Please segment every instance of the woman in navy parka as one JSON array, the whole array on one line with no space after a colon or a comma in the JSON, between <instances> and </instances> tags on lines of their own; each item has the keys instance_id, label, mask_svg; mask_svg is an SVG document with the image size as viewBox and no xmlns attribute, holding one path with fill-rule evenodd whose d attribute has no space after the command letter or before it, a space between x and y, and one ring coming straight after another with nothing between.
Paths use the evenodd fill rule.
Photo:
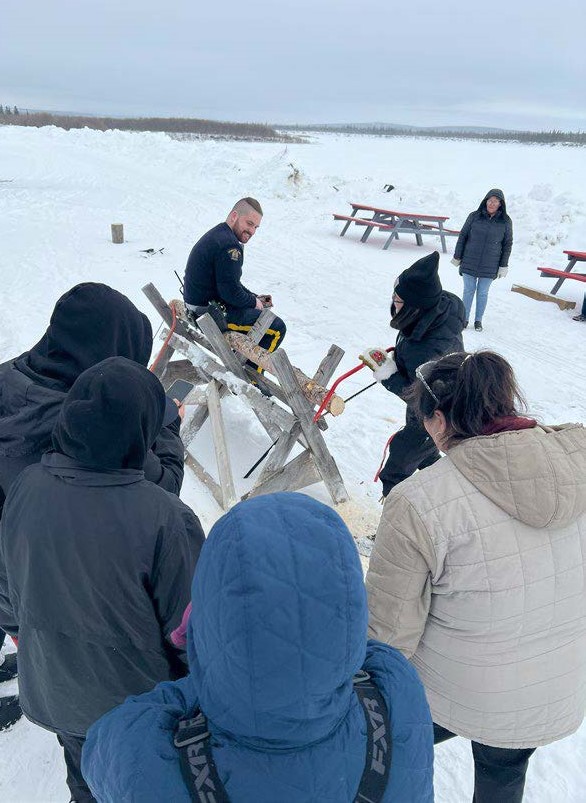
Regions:
<instances>
[{"instance_id":1,"label":"woman in navy parka","mask_svg":"<svg viewBox=\"0 0 586 803\"><path fill-rule=\"evenodd\" d=\"M482 331L482 322L487 303L490 286L495 278L505 278L508 272L508 264L513 242L513 231L511 219L507 213L504 193L499 189L491 189L482 200L478 208L468 216L458 238L452 263L458 267L463 279L463 301L466 311L466 327L470 318L474 296L476 295L476 305L474 321L476 331Z\"/></svg>"},{"instance_id":2,"label":"woman in navy parka","mask_svg":"<svg viewBox=\"0 0 586 803\"><path fill-rule=\"evenodd\" d=\"M199 707L208 720L213 758L230 803L351 803L356 797L366 758L366 728L364 712L353 688L353 675L363 666L375 681L388 706L393 741L391 767L384 802L431 803L433 762L432 726L423 688L413 667L394 648L367 639L367 603L359 557L348 529L334 510L302 494L279 493L238 504L214 526L202 550L192 585L193 608L188 628L189 676L178 681L161 683L151 692L130 698L96 722L89 731L83 757L82 772L99 803L190 801L173 738L178 719L194 716Z\"/></svg>"}]
</instances>

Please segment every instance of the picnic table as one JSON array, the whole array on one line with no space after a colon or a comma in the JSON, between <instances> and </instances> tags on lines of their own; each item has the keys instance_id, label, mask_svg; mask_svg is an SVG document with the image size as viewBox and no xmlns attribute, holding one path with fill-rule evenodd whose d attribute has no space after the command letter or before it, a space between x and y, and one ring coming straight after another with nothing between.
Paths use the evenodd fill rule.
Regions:
<instances>
[{"instance_id":1,"label":"picnic table","mask_svg":"<svg viewBox=\"0 0 586 803\"><path fill-rule=\"evenodd\" d=\"M423 246L422 235L430 234L441 237L442 251L447 254L446 236L458 236L460 232L445 228L444 223L450 217L441 215L426 214L384 209L363 204L351 203L352 211L350 215L333 213L334 220L346 220L340 236L344 235L352 223L366 228L361 238L361 242L365 242L375 228L381 231L390 233L383 246L383 250L388 249L392 243L393 239L399 239L399 234L414 234L418 245ZM371 217L365 217L363 213L371 213Z\"/></svg>"},{"instance_id":2,"label":"picnic table","mask_svg":"<svg viewBox=\"0 0 586 803\"><path fill-rule=\"evenodd\" d=\"M574 266L579 262L586 262L586 252L568 250L564 250L564 254L568 255L568 263L566 267L563 271L558 269L543 267L538 268L542 277L557 277L557 280L550 294L555 295L563 283L567 279L574 279L580 281L586 282L586 274L578 273L572 273Z\"/></svg>"}]
</instances>

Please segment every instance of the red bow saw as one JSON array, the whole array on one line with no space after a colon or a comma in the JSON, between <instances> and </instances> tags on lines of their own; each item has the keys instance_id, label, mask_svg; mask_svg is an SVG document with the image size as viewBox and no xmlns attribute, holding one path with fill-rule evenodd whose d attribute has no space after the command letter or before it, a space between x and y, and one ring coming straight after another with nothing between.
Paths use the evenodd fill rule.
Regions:
<instances>
[{"instance_id":1,"label":"red bow saw","mask_svg":"<svg viewBox=\"0 0 586 803\"><path fill-rule=\"evenodd\" d=\"M314 424L318 420L338 387L344 380L356 373L365 367L365 362L361 363L340 376L335 381L324 398L313 418ZM380 352L373 352L374 360L384 362L384 355ZM346 402L360 393L376 384L376 381L351 396L345 400ZM395 346L390 346L385 349L386 353L394 351Z\"/></svg>"}]
</instances>

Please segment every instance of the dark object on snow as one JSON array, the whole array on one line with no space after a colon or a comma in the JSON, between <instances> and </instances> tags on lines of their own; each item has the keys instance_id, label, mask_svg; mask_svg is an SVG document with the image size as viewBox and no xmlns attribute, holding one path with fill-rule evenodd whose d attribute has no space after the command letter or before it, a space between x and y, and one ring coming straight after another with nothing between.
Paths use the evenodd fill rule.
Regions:
<instances>
[{"instance_id":1,"label":"dark object on snow","mask_svg":"<svg viewBox=\"0 0 586 803\"><path fill-rule=\"evenodd\" d=\"M161 248L157 249L151 248L143 249L142 248L140 252L145 255L145 259L156 254L162 254L164 250L164 247Z\"/></svg>"},{"instance_id":2,"label":"dark object on snow","mask_svg":"<svg viewBox=\"0 0 586 803\"><path fill-rule=\"evenodd\" d=\"M586 320L586 294L585 292L582 304L581 312L579 315L573 316L573 320L576 321L581 322L585 322Z\"/></svg>"},{"instance_id":3,"label":"dark object on snow","mask_svg":"<svg viewBox=\"0 0 586 803\"><path fill-rule=\"evenodd\" d=\"M5 654L3 662L0 665L0 683L8 681L16 678L18 674L17 661L17 654L15 653Z\"/></svg>"},{"instance_id":4,"label":"dark object on snow","mask_svg":"<svg viewBox=\"0 0 586 803\"><path fill-rule=\"evenodd\" d=\"M390 184L385 184L383 188L383 190L387 192L387 193L391 192L394 188L394 185Z\"/></svg>"},{"instance_id":5,"label":"dark object on snow","mask_svg":"<svg viewBox=\"0 0 586 803\"><path fill-rule=\"evenodd\" d=\"M17 695L10 695L12 696L0 697L0 731L7 729L17 722L22 717L22 711L19 704L19 699Z\"/></svg>"}]
</instances>

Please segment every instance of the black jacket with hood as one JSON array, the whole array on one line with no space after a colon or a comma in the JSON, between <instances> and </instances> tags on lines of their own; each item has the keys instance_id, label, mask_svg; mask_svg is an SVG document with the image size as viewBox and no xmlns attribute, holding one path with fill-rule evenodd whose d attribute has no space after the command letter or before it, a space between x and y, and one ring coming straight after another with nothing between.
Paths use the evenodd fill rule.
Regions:
<instances>
[{"instance_id":1,"label":"black jacket with hood","mask_svg":"<svg viewBox=\"0 0 586 803\"><path fill-rule=\"evenodd\" d=\"M396 342L394 356L398 371L382 383L386 389L401 397L408 386L415 381L415 371L417 367L426 362L450 353L464 350L462 335L465 317L465 312L461 299L447 291L442 291L439 301L433 308L422 311L421 316L407 332L399 332Z\"/></svg>"},{"instance_id":2,"label":"black jacket with hood","mask_svg":"<svg viewBox=\"0 0 586 803\"><path fill-rule=\"evenodd\" d=\"M51 434L67 392L75 380L84 370L109 357L122 356L146 366L152 349L152 331L149 320L122 294L103 284L85 283L76 286L62 296L55 306L48 329L41 339L31 350L0 366L0 516L3 503L12 482L25 467L40 461L42 454L51 446ZM163 428L145 459L144 471L147 478L169 491L179 494L183 478L183 447L179 434L179 418L169 427Z\"/></svg>"},{"instance_id":3,"label":"black jacket with hood","mask_svg":"<svg viewBox=\"0 0 586 803\"><path fill-rule=\"evenodd\" d=\"M405 302L402 310L397 312L393 302L391 309L391 326L399 330L393 355L398 370L382 383L386 389L403 398L404 391L416 380L415 371L421 364L449 353L463 350L462 332L465 322L465 309L462 301L455 295L442 289L439 277L439 253L436 251L418 260L400 274L395 284L395 294Z\"/></svg>"},{"instance_id":4,"label":"black jacket with hood","mask_svg":"<svg viewBox=\"0 0 586 803\"><path fill-rule=\"evenodd\" d=\"M459 266L460 274L466 274L482 278L496 278L499 267L507 267L513 241L512 222L506 211L506 201L501 189L491 189L486 195L477 209L469 215L459 235L454 253L454 258L461 261ZM492 195L501 201L501 206L492 217L487 213L486 202Z\"/></svg>"},{"instance_id":5,"label":"black jacket with hood","mask_svg":"<svg viewBox=\"0 0 586 803\"><path fill-rule=\"evenodd\" d=\"M158 379L149 370L125 358L113 357L87 370L76 380L61 407L53 437L54 450L44 454L40 463L26 468L11 486L0 525L0 626L19 637L19 683L21 707L29 719L50 730L81 736L97 718L129 695L151 690L158 681L177 679L186 670L167 637L178 626L190 596L191 579L204 538L198 518L179 498L146 480L142 468L146 453L161 428L165 403L164 391Z\"/></svg>"}]
</instances>

